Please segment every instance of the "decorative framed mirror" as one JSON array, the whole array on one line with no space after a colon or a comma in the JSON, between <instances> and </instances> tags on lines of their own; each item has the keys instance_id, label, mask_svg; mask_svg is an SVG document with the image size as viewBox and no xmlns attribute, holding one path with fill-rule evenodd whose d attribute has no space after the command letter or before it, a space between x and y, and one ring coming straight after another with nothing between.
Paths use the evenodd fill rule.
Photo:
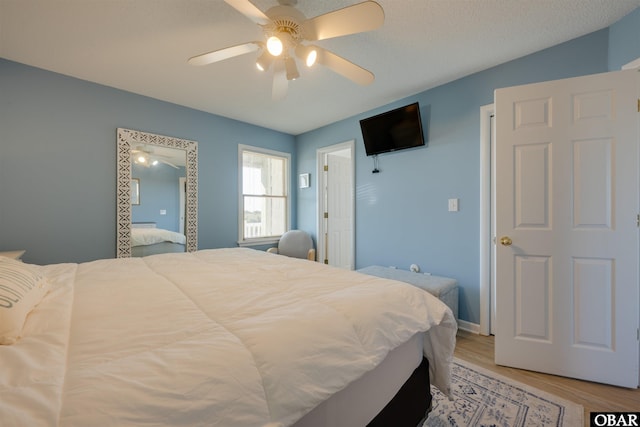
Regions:
<instances>
[{"instance_id":1,"label":"decorative framed mirror","mask_svg":"<svg viewBox=\"0 0 640 427\"><path fill-rule=\"evenodd\" d=\"M146 167L150 167L148 161L156 163L160 162L173 168L184 170L185 177L181 178L184 200L180 197L180 212L184 212L184 216L180 215L180 233L184 232L184 247L183 251L192 252L197 250L197 214L198 202L197 198L198 190L197 178L198 174L198 157L197 142L133 130L117 128L117 219L116 254L117 258L129 257L133 256L132 228L133 224L132 219L133 207L132 180L137 177L133 176L132 172L136 163L142 163ZM158 213L163 216L167 215L167 209L161 209ZM143 222L144 229L149 226L149 222ZM143 205L137 205L137 209Z\"/></svg>"}]
</instances>

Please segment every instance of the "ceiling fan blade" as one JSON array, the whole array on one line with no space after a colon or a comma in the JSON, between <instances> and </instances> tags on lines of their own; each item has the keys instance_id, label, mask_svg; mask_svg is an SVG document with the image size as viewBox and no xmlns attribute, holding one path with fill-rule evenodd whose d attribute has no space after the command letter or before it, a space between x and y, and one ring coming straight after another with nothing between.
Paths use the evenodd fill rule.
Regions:
<instances>
[{"instance_id":1,"label":"ceiling fan blade","mask_svg":"<svg viewBox=\"0 0 640 427\"><path fill-rule=\"evenodd\" d=\"M378 28L384 23L384 12L381 6L374 1L366 1L350 6L309 19L304 23L305 37L308 40L320 40L363 32L370 31Z\"/></svg>"},{"instance_id":2,"label":"ceiling fan blade","mask_svg":"<svg viewBox=\"0 0 640 427\"><path fill-rule=\"evenodd\" d=\"M265 25L271 22L268 16L267 16L259 9L248 0L225 0L225 2L234 8L255 23L259 25Z\"/></svg>"},{"instance_id":3,"label":"ceiling fan blade","mask_svg":"<svg viewBox=\"0 0 640 427\"><path fill-rule=\"evenodd\" d=\"M165 160L159 159L159 163L160 162L176 169L178 169L180 168L176 165L170 162Z\"/></svg>"},{"instance_id":4,"label":"ceiling fan blade","mask_svg":"<svg viewBox=\"0 0 640 427\"><path fill-rule=\"evenodd\" d=\"M317 46L313 46L318 52L318 62L335 72L361 85L368 85L374 81L374 77L373 73L327 50Z\"/></svg>"},{"instance_id":5,"label":"ceiling fan blade","mask_svg":"<svg viewBox=\"0 0 640 427\"><path fill-rule=\"evenodd\" d=\"M288 87L288 82L286 74L286 70L285 65L283 61L277 61L274 65L273 83L272 92L272 98L277 101L285 98L287 93Z\"/></svg>"},{"instance_id":6,"label":"ceiling fan blade","mask_svg":"<svg viewBox=\"0 0 640 427\"><path fill-rule=\"evenodd\" d=\"M207 65L216 62L232 58L238 56L257 51L260 46L260 42L250 42L246 43L221 49L213 51L192 57L188 61L189 64L197 66Z\"/></svg>"}]
</instances>

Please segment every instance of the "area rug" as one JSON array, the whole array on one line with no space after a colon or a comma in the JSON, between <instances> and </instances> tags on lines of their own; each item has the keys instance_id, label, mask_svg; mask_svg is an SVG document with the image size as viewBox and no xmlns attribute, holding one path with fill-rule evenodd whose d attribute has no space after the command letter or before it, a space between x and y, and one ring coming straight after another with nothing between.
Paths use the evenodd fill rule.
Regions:
<instances>
[{"instance_id":1,"label":"area rug","mask_svg":"<svg viewBox=\"0 0 640 427\"><path fill-rule=\"evenodd\" d=\"M583 426L583 410L582 406L502 376L460 359L455 358L452 367L452 379L453 401L449 399L432 386L433 408L423 427L482 427L486 426L521 427L540 427L544 426L571 427Z\"/></svg>"}]
</instances>

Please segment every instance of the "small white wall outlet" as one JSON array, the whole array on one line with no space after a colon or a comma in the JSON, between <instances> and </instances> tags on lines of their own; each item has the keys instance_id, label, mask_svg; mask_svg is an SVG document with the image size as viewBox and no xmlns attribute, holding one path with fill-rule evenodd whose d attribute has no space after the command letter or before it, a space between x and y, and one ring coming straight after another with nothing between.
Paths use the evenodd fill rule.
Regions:
<instances>
[{"instance_id":1,"label":"small white wall outlet","mask_svg":"<svg viewBox=\"0 0 640 427\"><path fill-rule=\"evenodd\" d=\"M166 215L167 211L165 209L161 209L160 211L160 215Z\"/></svg>"},{"instance_id":2,"label":"small white wall outlet","mask_svg":"<svg viewBox=\"0 0 640 427\"><path fill-rule=\"evenodd\" d=\"M459 199L457 198L450 198L452 199L448 199L448 211L451 212L456 212L460 209L458 209L458 205Z\"/></svg>"}]
</instances>

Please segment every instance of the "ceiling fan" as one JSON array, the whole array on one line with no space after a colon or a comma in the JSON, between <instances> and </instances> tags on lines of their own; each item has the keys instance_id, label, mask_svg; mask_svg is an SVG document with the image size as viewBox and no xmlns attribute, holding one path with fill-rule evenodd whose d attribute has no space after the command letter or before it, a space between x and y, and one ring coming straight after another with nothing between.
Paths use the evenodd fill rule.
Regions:
<instances>
[{"instance_id":1,"label":"ceiling fan","mask_svg":"<svg viewBox=\"0 0 640 427\"><path fill-rule=\"evenodd\" d=\"M163 163L176 169L179 169L179 167L173 163L167 160L170 157L159 154L156 154L153 149L149 148L145 146L139 146L134 149L131 149L131 155L134 163L148 168L158 165L159 163Z\"/></svg>"},{"instance_id":2,"label":"ceiling fan","mask_svg":"<svg viewBox=\"0 0 640 427\"><path fill-rule=\"evenodd\" d=\"M279 4L263 12L248 0L224 0L231 6L261 27L264 33L264 41L253 41L213 51L189 58L188 63L194 65L206 65L260 50L256 65L259 70L266 71L272 66L274 70L272 93L274 99L279 100L286 96L288 81L298 79L299 73L295 58L301 59L309 68L318 62L339 74L361 85L371 84L375 76L369 71L321 47L306 43L373 30L380 27L384 21L384 12L381 6L374 1L366 1L308 19L294 7L298 0L278 0Z\"/></svg>"}]
</instances>

